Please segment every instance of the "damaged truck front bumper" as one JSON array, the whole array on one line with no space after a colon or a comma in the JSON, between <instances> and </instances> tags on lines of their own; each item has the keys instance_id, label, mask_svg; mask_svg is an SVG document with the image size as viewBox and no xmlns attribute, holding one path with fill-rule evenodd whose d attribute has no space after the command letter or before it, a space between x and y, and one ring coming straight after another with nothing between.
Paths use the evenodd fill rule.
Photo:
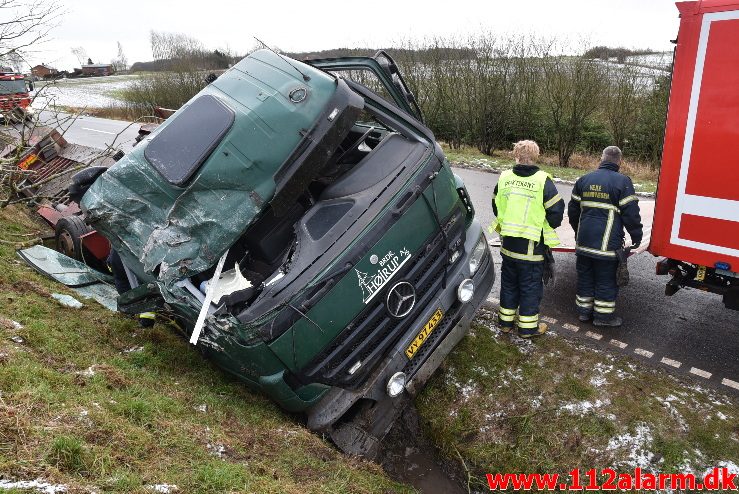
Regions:
<instances>
[{"instance_id":1,"label":"damaged truck front bumper","mask_svg":"<svg viewBox=\"0 0 739 494\"><path fill-rule=\"evenodd\" d=\"M371 458L375 456L380 442L409 401L419 392L444 359L467 333L474 315L491 290L495 277L494 264L479 223L475 220L465 232L464 254L446 274L446 285L417 315L406 333L399 339L394 348L361 386L356 389L333 387L323 396L321 400L307 411L309 429L327 434L345 451ZM484 253L474 274L470 272L470 259L479 241L484 243ZM404 380L404 392L392 397L391 382L392 378ZM464 283L468 289L470 279L474 287L472 298L463 302L459 293Z\"/></svg>"}]
</instances>

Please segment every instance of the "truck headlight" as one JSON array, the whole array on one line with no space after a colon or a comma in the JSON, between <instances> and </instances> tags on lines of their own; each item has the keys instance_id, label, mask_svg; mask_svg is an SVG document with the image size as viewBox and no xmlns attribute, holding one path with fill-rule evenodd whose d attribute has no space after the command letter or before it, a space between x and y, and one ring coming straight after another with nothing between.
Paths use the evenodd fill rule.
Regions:
<instances>
[{"instance_id":1,"label":"truck headlight","mask_svg":"<svg viewBox=\"0 0 739 494\"><path fill-rule=\"evenodd\" d=\"M482 260L487 249L487 245L485 237L483 233L478 241L469 259L469 267L470 275L472 276L475 274L482 262Z\"/></svg>"},{"instance_id":2,"label":"truck headlight","mask_svg":"<svg viewBox=\"0 0 739 494\"><path fill-rule=\"evenodd\" d=\"M467 303L473 298L474 294L474 282L470 279L465 279L459 284L457 291L458 300L463 303Z\"/></svg>"},{"instance_id":3,"label":"truck headlight","mask_svg":"<svg viewBox=\"0 0 739 494\"><path fill-rule=\"evenodd\" d=\"M398 372L393 374L389 380L386 388L388 395L392 398L399 396L403 391L405 387L406 381L406 374L402 372Z\"/></svg>"}]
</instances>

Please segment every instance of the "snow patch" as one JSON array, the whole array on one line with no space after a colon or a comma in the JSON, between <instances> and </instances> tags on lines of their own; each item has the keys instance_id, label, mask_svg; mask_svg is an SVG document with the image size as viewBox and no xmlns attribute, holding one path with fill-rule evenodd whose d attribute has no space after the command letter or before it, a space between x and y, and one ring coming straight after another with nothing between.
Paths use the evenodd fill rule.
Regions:
<instances>
[{"instance_id":1,"label":"snow patch","mask_svg":"<svg viewBox=\"0 0 739 494\"><path fill-rule=\"evenodd\" d=\"M95 375L96 374L95 369L96 365L92 365L85 370L79 373L83 376L86 377L91 377Z\"/></svg>"},{"instance_id":2,"label":"snow patch","mask_svg":"<svg viewBox=\"0 0 739 494\"><path fill-rule=\"evenodd\" d=\"M146 488L151 491L164 494L168 494L179 490L176 485L164 484L154 484L152 485L148 485Z\"/></svg>"},{"instance_id":3,"label":"snow patch","mask_svg":"<svg viewBox=\"0 0 739 494\"><path fill-rule=\"evenodd\" d=\"M471 396L472 396L476 389L476 388L475 384L470 382L466 385L456 388L461 392L463 401L468 401Z\"/></svg>"},{"instance_id":4,"label":"snow patch","mask_svg":"<svg viewBox=\"0 0 739 494\"><path fill-rule=\"evenodd\" d=\"M650 468L654 454L648 449L653 440L652 430L646 424L642 423L637 425L633 434L627 432L621 435L613 437L609 440L606 450L610 452L618 452L625 453L625 460L619 462L622 466L626 466L630 468L634 468L638 467L646 470Z\"/></svg>"},{"instance_id":5,"label":"snow patch","mask_svg":"<svg viewBox=\"0 0 739 494\"><path fill-rule=\"evenodd\" d=\"M480 375L484 377L490 376L487 370L480 366L476 366L473 370L474 371Z\"/></svg>"},{"instance_id":6,"label":"snow patch","mask_svg":"<svg viewBox=\"0 0 739 494\"><path fill-rule=\"evenodd\" d=\"M212 455L215 456L219 458L223 458L225 454L226 450L225 446L222 444L217 443L215 444L209 444L211 443L207 444L207 448Z\"/></svg>"},{"instance_id":7,"label":"snow patch","mask_svg":"<svg viewBox=\"0 0 739 494\"><path fill-rule=\"evenodd\" d=\"M0 479L0 490L23 489L32 489L45 494L55 494L63 492L67 492L67 488L65 485L51 484L38 479L31 481L12 481Z\"/></svg>"},{"instance_id":8,"label":"snow patch","mask_svg":"<svg viewBox=\"0 0 739 494\"><path fill-rule=\"evenodd\" d=\"M682 415L672 403L673 402L665 400L661 400L663 406L667 409L669 413L676 421L680 427L683 431L687 431L689 427L687 423Z\"/></svg>"},{"instance_id":9,"label":"snow patch","mask_svg":"<svg viewBox=\"0 0 739 494\"><path fill-rule=\"evenodd\" d=\"M562 405L560 409L570 413L581 417L588 413L601 408L610 404L610 400L606 399L602 400L598 399L593 402L589 401L575 402Z\"/></svg>"},{"instance_id":10,"label":"snow patch","mask_svg":"<svg viewBox=\"0 0 739 494\"><path fill-rule=\"evenodd\" d=\"M608 383L608 382L604 376L600 375L596 376L594 376L590 379L589 383L594 387L600 387Z\"/></svg>"},{"instance_id":11,"label":"snow patch","mask_svg":"<svg viewBox=\"0 0 739 494\"><path fill-rule=\"evenodd\" d=\"M35 109L43 109L48 106L63 106L97 108L122 105L121 101L112 96L116 92L130 87L135 81L137 77L125 76L113 76L104 78L67 79L46 85L38 84L38 90L33 93L34 97L32 105Z\"/></svg>"},{"instance_id":12,"label":"snow patch","mask_svg":"<svg viewBox=\"0 0 739 494\"><path fill-rule=\"evenodd\" d=\"M733 474L739 476L739 465L730 461L720 461L716 464L716 468L726 468L728 471L729 476ZM704 477L709 473L713 472L713 468L708 468L703 474Z\"/></svg>"},{"instance_id":13,"label":"snow patch","mask_svg":"<svg viewBox=\"0 0 739 494\"><path fill-rule=\"evenodd\" d=\"M543 399L543 395L541 394L536 397L533 398L531 402L532 409L536 410L537 409L541 406Z\"/></svg>"}]
</instances>

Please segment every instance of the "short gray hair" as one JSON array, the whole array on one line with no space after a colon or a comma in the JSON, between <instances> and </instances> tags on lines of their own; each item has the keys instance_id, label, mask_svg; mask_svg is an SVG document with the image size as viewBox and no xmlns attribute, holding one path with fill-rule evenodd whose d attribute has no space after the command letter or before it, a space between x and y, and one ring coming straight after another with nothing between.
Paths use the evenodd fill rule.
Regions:
<instances>
[{"instance_id":1,"label":"short gray hair","mask_svg":"<svg viewBox=\"0 0 739 494\"><path fill-rule=\"evenodd\" d=\"M602 154L601 161L606 162L611 162L617 164L621 163L622 157L622 151L616 146L609 146L604 149Z\"/></svg>"}]
</instances>

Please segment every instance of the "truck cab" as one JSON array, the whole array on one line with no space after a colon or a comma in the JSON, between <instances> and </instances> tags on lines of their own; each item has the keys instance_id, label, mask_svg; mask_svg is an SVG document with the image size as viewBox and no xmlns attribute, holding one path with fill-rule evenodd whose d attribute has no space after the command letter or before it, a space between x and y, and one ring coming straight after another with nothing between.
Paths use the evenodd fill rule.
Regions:
<instances>
[{"instance_id":1,"label":"truck cab","mask_svg":"<svg viewBox=\"0 0 739 494\"><path fill-rule=\"evenodd\" d=\"M30 118L33 113L33 108L30 106L31 100L29 93L34 90L33 81L26 80L24 76L7 67L0 67L0 114L4 121L17 120L21 121Z\"/></svg>"},{"instance_id":2,"label":"truck cab","mask_svg":"<svg viewBox=\"0 0 739 494\"><path fill-rule=\"evenodd\" d=\"M467 331L475 313L491 289L496 274L488 246L462 181L455 176L390 56L382 52L374 57L298 62L266 49L249 55L210 84L95 181L80 203L89 224L103 234L120 256L135 287L118 298L119 311L134 313L155 309L172 313L205 356L291 412L305 412L309 429L327 434L345 452L373 457L393 421Z\"/></svg>"}]
</instances>

